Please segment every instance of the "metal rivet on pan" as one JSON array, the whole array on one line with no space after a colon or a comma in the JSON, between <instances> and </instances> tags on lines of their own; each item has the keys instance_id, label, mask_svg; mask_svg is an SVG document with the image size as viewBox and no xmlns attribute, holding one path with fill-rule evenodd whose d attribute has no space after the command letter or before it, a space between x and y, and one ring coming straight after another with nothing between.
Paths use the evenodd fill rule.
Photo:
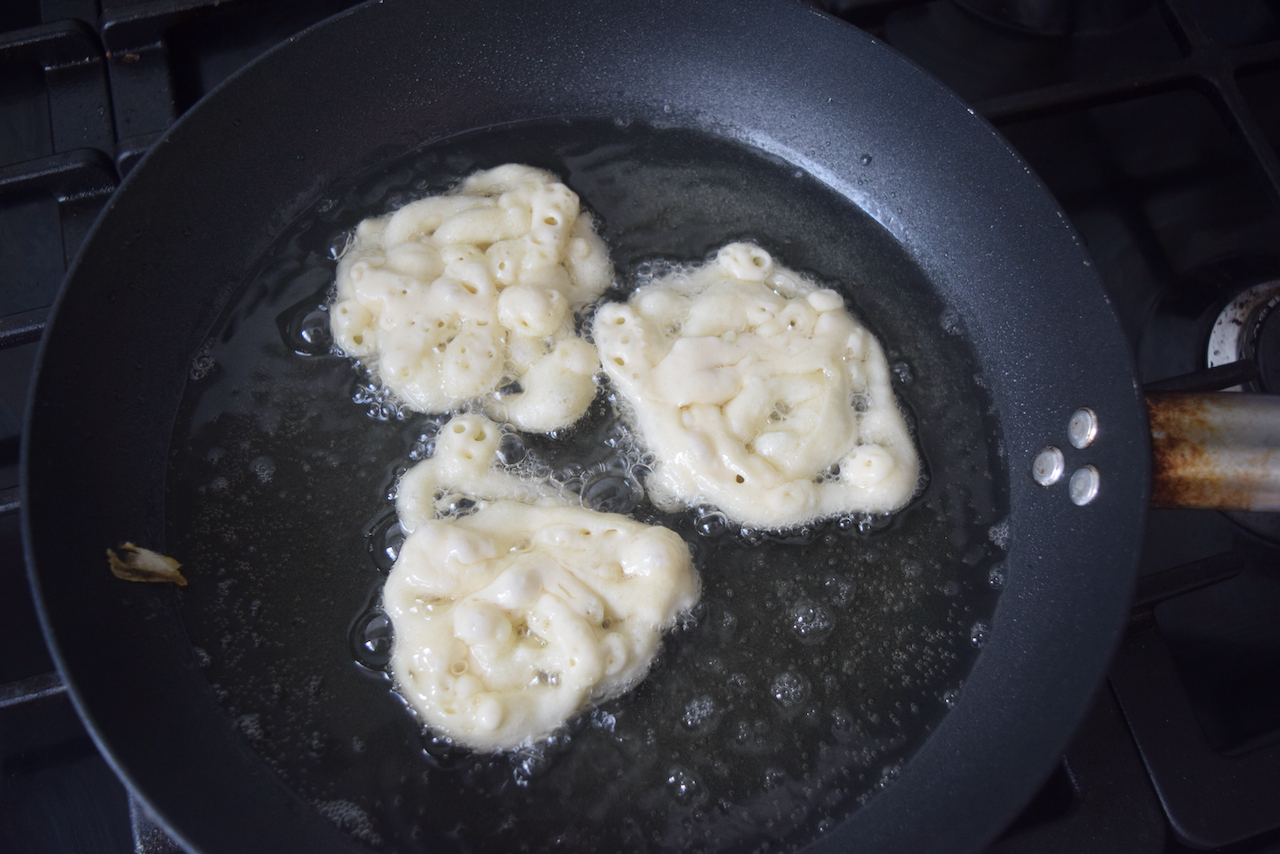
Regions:
<instances>
[{"instance_id":1,"label":"metal rivet on pan","mask_svg":"<svg viewBox=\"0 0 1280 854\"><path fill-rule=\"evenodd\" d=\"M1046 446L1036 457L1033 463L1032 472L1033 477L1038 484L1046 487L1054 484L1060 480L1065 470L1065 463L1063 454L1061 450L1052 446Z\"/></svg>"},{"instance_id":2,"label":"metal rivet on pan","mask_svg":"<svg viewBox=\"0 0 1280 854\"><path fill-rule=\"evenodd\" d=\"M1074 472L1069 482L1069 493L1072 501L1077 505L1083 506L1093 501L1098 494L1100 477L1097 469L1091 465L1087 465Z\"/></svg>"},{"instance_id":3,"label":"metal rivet on pan","mask_svg":"<svg viewBox=\"0 0 1280 854\"><path fill-rule=\"evenodd\" d=\"M1077 410L1072 414L1068 426L1068 433L1071 444L1078 449L1082 449L1091 445L1097 437L1098 427L1097 415L1092 409L1085 407Z\"/></svg>"}]
</instances>

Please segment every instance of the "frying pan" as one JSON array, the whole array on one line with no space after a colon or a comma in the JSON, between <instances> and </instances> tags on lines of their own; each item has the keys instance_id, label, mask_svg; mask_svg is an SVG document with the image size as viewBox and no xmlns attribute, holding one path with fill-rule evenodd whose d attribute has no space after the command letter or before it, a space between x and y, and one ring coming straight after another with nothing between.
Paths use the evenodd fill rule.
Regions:
<instances>
[{"instance_id":1,"label":"frying pan","mask_svg":"<svg viewBox=\"0 0 1280 854\"><path fill-rule=\"evenodd\" d=\"M526 128L559 127L562 136L594 121L684 133L743 151L859 212L905 258L941 314L912 333L921 341L960 340L980 380L981 394L953 391L999 430L988 470L1009 510L1001 557L1005 580L982 647L953 706L884 788L814 842L814 851L974 851L993 838L1047 777L1100 681L1126 615L1147 500L1149 451L1145 417L1128 352L1102 287L1056 203L994 131L937 84L865 35L802 6L785 3L588 5L565 1L540 5L371 3L306 32L233 77L175 125L114 195L69 273L44 339L24 445L23 502L27 560L46 635L76 707L114 769L181 843L200 851L356 851L364 848L287 784L222 706L192 649L178 591L117 581L105 570L104 549L127 539L165 551L171 442L193 366L282 233L371 170L430 144L438 151L471 132L495 133L515 149ZM1067 473L1090 464L1101 474L1097 498L1081 507L1071 501L1065 479L1045 488L1031 478L1034 460L1047 445L1063 449ZM290 630L315 637L306 599L321 599L342 568L315 566L315 587L284 604L298 610ZM892 278L859 305L879 332L891 333ZM1098 439L1079 451L1068 442L1068 418L1085 405L1097 413ZM935 453L929 465L940 473L950 464Z\"/></svg>"}]
</instances>

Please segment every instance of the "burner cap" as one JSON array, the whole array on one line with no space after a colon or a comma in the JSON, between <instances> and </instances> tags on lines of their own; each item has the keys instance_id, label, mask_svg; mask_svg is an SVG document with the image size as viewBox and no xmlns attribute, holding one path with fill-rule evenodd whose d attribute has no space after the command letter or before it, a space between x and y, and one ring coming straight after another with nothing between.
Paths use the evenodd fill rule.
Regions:
<instances>
[{"instance_id":1,"label":"burner cap","mask_svg":"<svg viewBox=\"0 0 1280 854\"><path fill-rule=\"evenodd\" d=\"M1256 360L1259 371L1258 381L1262 391L1273 393L1280 392L1280 318L1280 313L1273 309L1280 301L1279 295L1267 303L1254 327L1255 335L1252 342L1252 356Z\"/></svg>"},{"instance_id":2,"label":"burner cap","mask_svg":"<svg viewBox=\"0 0 1280 854\"><path fill-rule=\"evenodd\" d=\"M1207 351L1207 366L1211 368L1240 361L1256 361L1259 371L1258 379L1248 385L1248 390L1280 393L1280 320L1274 320L1275 309L1280 303L1280 279L1254 285L1238 295L1225 306L1218 316L1210 333ZM1228 390L1239 391L1245 388L1237 386Z\"/></svg>"}]
</instances>

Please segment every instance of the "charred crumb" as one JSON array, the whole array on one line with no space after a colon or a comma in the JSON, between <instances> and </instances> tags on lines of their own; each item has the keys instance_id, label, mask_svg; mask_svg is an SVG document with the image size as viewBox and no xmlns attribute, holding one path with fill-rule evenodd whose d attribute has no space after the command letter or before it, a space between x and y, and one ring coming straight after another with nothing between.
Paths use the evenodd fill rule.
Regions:
<instances>
[{"instance_id":1,"label":"charred crumb","mask_svg":"<svg viewBox=\"0 0 1280 854\"><path fill-rule=\"evenodd\" d=\"M119 546L123 557L110 548L106 550L110 569L116 577L126 581L172 583L185 587L188 582L179 570L181 566L175 559L144 548L139 547L130 542L126 542Z\"/></svg>"}]
</instances>

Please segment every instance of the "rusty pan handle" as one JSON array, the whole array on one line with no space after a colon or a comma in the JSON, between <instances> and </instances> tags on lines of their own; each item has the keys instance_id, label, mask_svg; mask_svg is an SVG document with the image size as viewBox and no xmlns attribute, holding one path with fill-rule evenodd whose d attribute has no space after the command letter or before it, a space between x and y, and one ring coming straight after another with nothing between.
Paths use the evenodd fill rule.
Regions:
<instances>
[{"instance_id":1,"label":"rusty pan handle","mask_svg":"<svg viewBox=\"0 0 1280 854\"><path fill-rule=\"evenodd\" d=\"M1156 507L1280 511L1280 396L1218 392L1214 393L1151 393L1146 396L1153 450L1151 506Z\"/></svg>"}]
</instances>

